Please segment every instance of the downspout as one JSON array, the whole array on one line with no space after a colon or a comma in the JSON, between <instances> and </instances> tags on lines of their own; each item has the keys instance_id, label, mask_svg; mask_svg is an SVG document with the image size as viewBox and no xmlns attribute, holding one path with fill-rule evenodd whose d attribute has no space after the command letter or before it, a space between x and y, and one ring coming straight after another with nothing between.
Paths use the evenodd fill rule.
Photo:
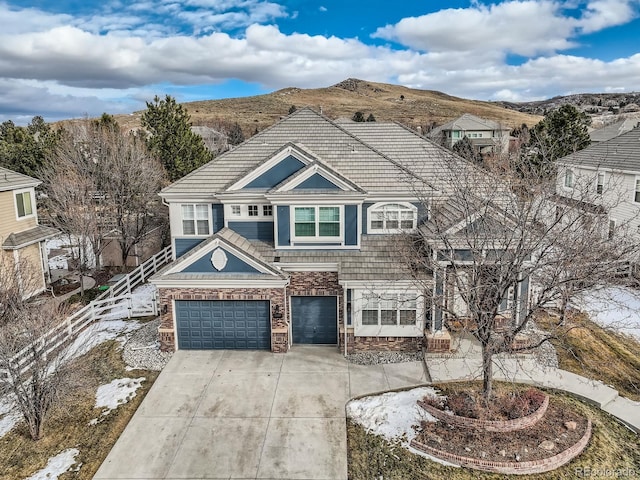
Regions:
<instances>
[{"instance_id":1,"label":"downspout","mask_svg":"<svg viewBox=\"0 0 640 480\"><path fill-rule=\"evenodd\" d=\"M348 338L347 329L347 286L346 284L344 289L343 287L343 315L344 337L344 354L345 358L348 354L347 349L347 340Z\"/></svg>"}]
</instances>

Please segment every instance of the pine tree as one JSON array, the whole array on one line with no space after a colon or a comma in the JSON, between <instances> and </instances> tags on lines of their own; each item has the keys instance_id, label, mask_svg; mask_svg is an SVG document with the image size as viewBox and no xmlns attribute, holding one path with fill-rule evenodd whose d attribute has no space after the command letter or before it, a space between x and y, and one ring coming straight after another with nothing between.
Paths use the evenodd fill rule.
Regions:
<instances>
[{"instance_id":1,"label":"pine tree","mask_svg":"<svg viewBox=\"0 0 640 480\"><path fill-rule=\"evenodd\" d=\"M152 102L147 102L147 110L143 113L141 121L143 127L147 129L151 136L147 140L147 145L151 152L158 157L166 170L170 181L174 181L182 177L213 159L213 155L205 146L201 137L191 131L190 117L186 110L170 96L166 95L165 99L160 99L157 95Z\"/></svg>"}]
</instances>

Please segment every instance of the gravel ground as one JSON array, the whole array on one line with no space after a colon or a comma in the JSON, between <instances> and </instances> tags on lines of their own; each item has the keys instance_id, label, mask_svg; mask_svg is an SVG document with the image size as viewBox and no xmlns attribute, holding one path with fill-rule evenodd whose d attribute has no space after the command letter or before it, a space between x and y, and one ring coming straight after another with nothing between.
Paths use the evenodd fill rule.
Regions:
<instances>
[{"instance_id":1,"label":"gravel ground","mask_svg":"<svg viewBox=\"0 0 640 480\"><path fill-rule=\"evenodd\" d=\"M371 365L397 363L414 362L423 360L423 356L421 352L359 352L357 353L350 354L346 357L349 362L360 365Z\"/></svg>"},{"instance_id":2,"label":"gravel ground","mask_svg":"<svg viewBox=\"0 0 640 480\"><path fill-rule=\"evenodd\" d=\"M172 352L162 352L159 350L158 331L160 320L158 319L149 322L132 334L131 338L125 344L123 350L123 358L128 367L150 370L160 371L168 362L172 355Z\"/></svg>"}]
</instances>

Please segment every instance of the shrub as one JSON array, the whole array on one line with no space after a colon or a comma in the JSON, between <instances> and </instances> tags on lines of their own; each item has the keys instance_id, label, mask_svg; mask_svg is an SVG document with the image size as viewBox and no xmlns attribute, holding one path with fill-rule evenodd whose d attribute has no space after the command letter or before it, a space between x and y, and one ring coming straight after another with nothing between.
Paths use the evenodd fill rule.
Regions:
<instances>
[{"instance_id":1,"label":"shrub","mask_svg":"<svg viewBox=\"0 0 640 480\"><path fill-rule=\"evenodd\" d=\"M477 419L481 417L481 409L479 406L479 402L468 392L463 391L461 392L457 392L450 395L447 400L448 407L455 415Z\"/></svg>"}]
</instances>

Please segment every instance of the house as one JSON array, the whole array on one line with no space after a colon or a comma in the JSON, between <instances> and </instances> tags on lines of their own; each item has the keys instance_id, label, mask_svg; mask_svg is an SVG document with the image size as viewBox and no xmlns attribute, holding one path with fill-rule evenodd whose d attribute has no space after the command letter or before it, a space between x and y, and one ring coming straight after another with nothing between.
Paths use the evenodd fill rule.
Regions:
<instances>
[{"instance_id":1,"label":"house","mask_svg":"<svg viewBox=\"0 0 640 480\"><path fill-rule=\"evenodd\" d=\"M56 229L38 224L35 188L42 182L28 176L0 167L0 253L3 266L10 265L16 269L16 274L21 285L24 290L23 295L27 297L37 294L45 289L49 279L49 271L44 243L48 239L60 233Z\"/></svg>"},{"instance_id":2,"label":"house","mask_svg":"<svg viewBox=\"0 0 640 480\"><path fill-rule=\"evenodd\" d=\"M162 190L160 195L169 207L172 246L175 260L150 279L158 287L161 306L160 340L163 349L270 349L275 352L286 352L292 344L336 344L346 352L369 350L419 350L426 338L428 348L449 349L441 340L445 337L445 315L431 300L448 286L440 274L414 268L403 253L411 233L428 225L431 207L440 212L450 200L446 183L439 178L442 161L464 168L467 163L449 151L398 124L371 122L338 124L308 108L303 108ZM464 229L468 219L453 209L452 229Z\"/></svg>"},{"instance_id":3,"label":"house","mask_svg":"<svg viewBox=\"0 0 640 480\"><path fill-rule=\"evenodd\" d=\"M480 153L506 153L509 145L509 135L510 129L503 126L496 122L478 117L470 114L463 114L462 116L454 120L436 128L429 132L428 136L437 142L451 149L454 145L465 137L470 140L471 144L477 148Z\"/></svg>"},{"instance_id":4,"label":"house","mask_svg":"<svg viewBox=\"0 0 640 480\"><path fill-rule=\"evenodd\" d=\"M616 122L591 131L589 134L590 138L592 144L609 140L622 134L627 132L640 124L640 117L636 116L628 116Z\"/></svg>"},{"instance_id":5,"label":"house","mask_svg":"<svg viewBox=\"0 0 640 480\"><path fill-rule=\"evenodd\" d=\"M559 197L565 201L579 201L588 208L597 207L600 213L608 217L608 235L615 235L622 227L627 233L638 236L640 232L640 127L637 126L631 130L608 140L593 144L584 149L557 160L558 172L556 190Z\"/></svg>"}]
</instances>

